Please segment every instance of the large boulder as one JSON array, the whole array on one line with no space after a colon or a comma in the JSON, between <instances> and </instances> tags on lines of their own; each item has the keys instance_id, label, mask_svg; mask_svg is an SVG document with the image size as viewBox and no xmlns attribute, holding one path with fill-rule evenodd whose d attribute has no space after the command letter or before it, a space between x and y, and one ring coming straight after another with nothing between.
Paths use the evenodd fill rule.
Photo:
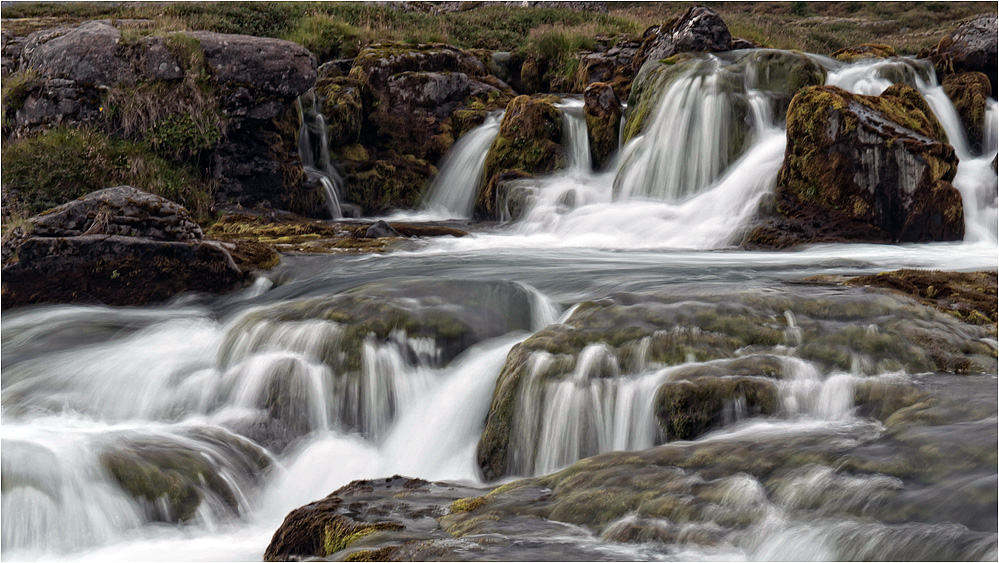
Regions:
<instances>
[{"instance_id":1,"label":"large boulder","mask_svg":"<svg viewBox=\"0 0 999 563\"><path fill-rule=\"evenodd\" d=\"M989 98L993 95L989 79L986 75L980 72L966 72L957 74L946 75L943 80L943 88L947 96L951 99L964 127L971 150L977 154L981 154L986 126L986 114Z\"/></svg>"},{"instance_id":2,"label":"large boulder","mask_svg":"<svg viewBox=\"0 0 999 563\"><path fill-rule=\"evenodd\" d=\"M964 72L980 72L985 74L991 82L992 90L996 92L997 82L997 29L997 15L993 13L980 15L958 27L955 31L943 38L935 47L919 52L919 58L929 58L933 63L939 75Z\"/></svg>"},{"instance_id":3,"label":"large boulder","mask_svg":"<svg viewBox=\"0 0 999 563\"><path fill-rule=\"evenodd\" d=\"M745 238L747 246L762 248L782 248L802 243L842 241L899 243L962 239L964 232L964 216L961 195L949 182L955 177L958 162L942 128L923 98L912 87L896 84L879 96L854 95L834 86L811 87L794 97L788 111L787 146L770 215Z\"/></svg>"},{"instance_id":4,"label":"large boulder","mask_svg":"<svg viewBox=\"0 0 999 563\"><path fill-rule=\"evenodd\" d=\"M661 25L646 31L643 43L633 60L633 68L637 72L646 61L661 60L684 52L709 52L726 51L732 49L732 38L726 24L716 12L704 6L692 6L680 16Z\"/></svg>"},{"instance_id":5,"label":"large boulder","mask_svg":"<svg viewBox=\"0 0 999 563\"><path fill-rule=\"evenodd\" d=\"M30 219L19 235L4 240L4 256L2 302L4 308L50 302L94 301L114 305L139 305L164 299L184 291L220 292L237 287L245 278L225 248L202 240L201 230L190 218L186 210L174 203L128 186L121 186L95 192Z\"/></svg>"},{"instance_id":6,"label":"large boulder","mask_svg":"<svg viewBox=\"0 0 999 563\"><path fill-rule=\"evenodd\" d=\"M604 167L618 147L620 125L622 113L621 103L613 88L610 84L597 82L588 86L584 92L584 115L587 126L591 157L594 168L599 169Z\"/></svg>"},{"instance_id":7,"label":"large boulder","mask_svg":"<svg viewBox=\"0 0 999 563\"><path fill-rule=\"evenodd\" d=\"M498 189L501 175L513 171L518 171L528 174L547 174L564 167L566 163L565 151L562 145L562 114L554 105L558 98L520 96L509 102L497 136L490 147L485 164L486 185L480 193L475 203L475 216L488 219L499 219L503 217L504 195Z\"/></svg>"}]
</instances>

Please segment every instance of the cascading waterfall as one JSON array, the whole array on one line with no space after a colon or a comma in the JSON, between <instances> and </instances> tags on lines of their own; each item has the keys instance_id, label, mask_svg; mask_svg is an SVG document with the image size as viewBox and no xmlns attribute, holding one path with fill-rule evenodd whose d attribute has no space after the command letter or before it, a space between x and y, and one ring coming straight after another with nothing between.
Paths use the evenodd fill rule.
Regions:
<instances>
[{"instance_id":1,"label":"cascading waterfall","mask_svg":"<svg viewBox=\"0 0 999 563\"><path fill-rule=\"evenodd\" d=\"M439 173L432 183L427 197L425 206L429 211L441 213L454 218L471 218L475 198L481 184L487 153L498 132L503 112L489 114L483 123L461 137L448 152L440 166Z\"/></svg>"},{"instance_id":2,"label":"cascading waterfall","mask_svg":"<svg viewBox=\"0 0 999 563\"><path fill-rule=\"evenodd\" d=\"M650 120L640 135L630 141L622 150L621 162L613 185L618 199L646 198L661 201L677 201L701 191L719 177L739 147L733 146L732 132L745 127L737 121L736 100L743 78L723 66L717 58L712 57L674 80L661 97Z\"/></svg>"},{"instance_id":3,"label":"cascading waterfall","mask_svg":"<svg viewBox=\"0 0 999 563\"><path fill-rule=\"evenodd\" d=\"M584 106L582 100L570 98L562 101L555 106L562 112L562 124L563 130L562 135L567 157L567 169L570 174L591 174L592 166L587 127L583 111Z\"/></svg>"},{"instance_id":4,"label":"cascading waterfall","mask_svg":"<svg viewBox=\"0 0 999 563\"><path fill-rule=\"evenodd\" d=\"M327 205L332 218L339 218L343 216L340 200L344 185L343 179L332 164L329 152L328 132L325 119L319 107L317 97L314 91L310 92L297 100L301 126L299 132L299 152L305 173L310 180L318 181L324 189ZM306 108L306 103L311 106ZM303 103L303 99L309 100Z\"/></svg>"},{"instance_id":5,"label":"cascading waterfall","mask_svg":"<svg viewBox=\"0 0 999 563\"><path fill-rule=\"evenodd\" d=\"M701 282L770 288L807 275L879 271L904 267L994 268L996 177L990 166L997 149L996 103L989 101L983 154L972 154L951 103L921 65L899 60L844 64L825 59L831 85L877 95L898 75L918 86L943 124L962 162L954 183L965 198L968 239L988 248L976 254L965 245L828 246L794 253L690 252L600 252L597 248L718 248L731 244L775 181L786 139L770 95L756 89L748 71L737 99L747 113L732 112L726 88L738 78L737 66L710 60L695 72L674 79L641 133L627 144L605 173L592 172L579 100L560 102L569 167L558 174L527 180L536 193L524 216L505 233L465 237L413 252L339 258L334 269L326 257L289 257L282 272L235 296L201 297L141 309L92 306L49 306L5 312L2 334L2 531L4 558L145 559L256 559L288 511L327 495L350 481L394 475L481 484L476 449L501 372L518 345L536 333L615 293L658 291ZM772 372L746 375L776 388L777 411L763 417L741 398L725 401L723 423L679 448L815 436L862 446L885 434L887 424L853 412L862 385L919 380L841 343L854 369L823 367L803 350L810 344L809 311L776 311L767 321L785 332L770 349L739 348L730 359L699 361L689 353L667 365L652 361L655 339L682 337L682 326L618 348L595 341L575 355L535 351L516 391L508 458L514 474L540 476L600 452L647 449L671 439L657 421L657 395L663 384L689 382L706 373L730 374L733 364L776 366ZM675 470L675 482L714 494L702 521L676 522L634 513L603 527L593 557L623 558L613 531L638 528L678 539L652 543L655 556L696 559L893 559L902 554L995 558L996 535L946 521L893 523L871 511L890 500L906 511L913 499L947 504L970 480L931 489L879 473L816 463L774 470L768 478L741 473L711 479L686 468ZM398 329L374 335L341 315L308 315L313 300L355 295L344 288L377 280L382 284L365 305L375 309L411 275L426 286L428 270L436 279L508 280L529 298L515 307L506 292L466 291L469 302L499 301L462 319L476 328L508 325L446 354L456 326L442 321L437 339ZM500 116L493 115L459 141L441 169L439 205L451 216L467 217ZM170 496L127 493L107 458L124 452L128 461L168 472L191 459L212 468L183 483L200 504L183 522ZM333 205L340 194L324 139L326 128L314 99L303 98L300 145L307 172L325 176ZM466 306L452 286L436 295L396 293L401 309L419 315ZM917 428L905 439L922 439L935 432L967 433L963 423ZM994 466L958 474L958 479L994 480ZM884 439L868 458L905 454ZM725 524L736 511L758 511L754 523ZM729 147L736 126L745 134L741 155ZM860 326L851 334L875 341L878 326ZM688 538L713 537L724 549L716 552ZM956 376L937 385L968 385L976 376ZM986 439L994 439L994 413L984 419ZM683 129L697 142L674 147Z\"/></svg>"}]
</instances>

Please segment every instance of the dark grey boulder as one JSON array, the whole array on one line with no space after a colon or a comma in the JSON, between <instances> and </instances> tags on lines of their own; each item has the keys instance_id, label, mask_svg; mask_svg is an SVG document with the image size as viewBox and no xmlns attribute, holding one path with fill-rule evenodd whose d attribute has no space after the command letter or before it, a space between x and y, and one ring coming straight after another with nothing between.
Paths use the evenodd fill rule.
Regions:
<instances>
[{"instance_id":1,"label":"dark grey boulder","mask_svg":"<svg viewBox=\"0 0 999 563\"><path fill-rule=\"evenodd\" d=\"M683 52L709 52L726 51L732 49L732 38L726 24L716 12L704 6L693 6L678 18L646 32L646 38L634 60L633 66L636 72L648 60L660 60Z\"/></svg>"},{"instance_id":2,"label":"dark grey boulder","mask_svg":"<svg viewBox=\"0 0 999 563\"><path fill-rule=\"evenodd\" d=\"M999 26L996 13L980 15L958 27L955 31L945 37L934 47L919 53L920 58L930 58L939 75L964 72L981 72L990 78L993 93L997 88L997 50L997 37Z\"/></svg>"},{"instance_id":3,"label":"dark grey boulder","mask_svg":"<svg viewBox=\"0 0 999 563\"><path fill-rule=\"evenodd\" d=\"M65 78L87 86L105 88L120 84L133 84L136 79L136 73L127 59L120 54L118 47L121 40L121 32L116 28L98 21L90 21L61 35L44 42L25 53L28 67L38 70L42 76L50 78Z\"/></svg>"},{"instance_id":4,"label":"dark grey boulder","mask_svg":"<svg viewBox=\"0 0 999 563\"><path fill-rule=\"evenodd\" d=\"M403 237L399 232L386 222L382 220L379 220L367 229L365 233L365 238L399 237Z\"/></svg>"}]
</instances>

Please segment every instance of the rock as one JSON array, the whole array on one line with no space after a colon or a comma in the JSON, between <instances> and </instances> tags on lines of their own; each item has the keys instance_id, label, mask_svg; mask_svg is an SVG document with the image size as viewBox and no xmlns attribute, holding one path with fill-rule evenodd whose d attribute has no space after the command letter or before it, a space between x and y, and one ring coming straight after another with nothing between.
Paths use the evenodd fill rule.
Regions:
<instances>
[{"instance_id":1,"label":"rock","mask_svg":"<svg viewBox=\"0 0 999 563\"><path fill-rule=\"evenodd\" d=\"M490 147L485 164L486 185L480 193L475 203L475 215L480 218L493 219L499 218L500 210L504 206L497 188L501 175L514 170L529 174L547 174L565 166L566 160L564 149L561 144L562 138L562 126L561 113L554 105L558 98L519 96L508 105L495 140Z\"/></svg>"},{"instance_id":2,"label":"rock","mask_svg":"<svg viewBox=\"0 0 999 563\"><path fill-rule=\"evenodd\" d=\"M203 236L202 230L183 207L173 202L128 186L119 186L97 191L31 218L28 223L34 237L74 237L84 235L111 235L146 238L163 241L188 242L201 240Z\"/></svg>"},{"instance_id":3,"label":"rock","mask_svg":"<svg viewBox=\"0 0 999 563\"><path fill-rule=\"evenodd\" d=\"M933 63L939 75L966 72L982 72L990 79L992 92L997 92L997 30L997 14L981 14L958 27L955 31L943 38L935 47L919 52L919 58L929 58Z\"/></svg>"},{"instance_id":4,"label":"rock","mask_svg":"<svg viewBox=\"0 0 999 563\"><path fill-rule=\"evenodd\" d=\"M636 40L622 40L609 49L602 51L580 53L579 58L580 62L577 74L577 82L584 88L594 82L611 83L619 97L626 97L635 72L633 66L634 59L641 46L641 42Z\"/></svg>"},{"instance_id":5,"label":"rock","mask_svg":"<svg viewBox=\"0 0 999 563\"><path fill-rule=\"evenodd\" d=\"M986 125L986 115L988 100L992 95L990 82L987 76L979 72L965 72L963 73L946 75L943 80L943 89L953 103L963 125L968 138L969 145L973 153L981 154Z\"/></svg>"},{"instance_id":6,"label":"rock","mask_svg":"<svg viewBox=\"0 0 999 563\"><path fill-rule=\"evenodd\" d=\"M437 174L437 169L430 163L411 155L401 155L391 151L385 151L379 158L361 161L342 160L346 172L345 199L359 206L364 214L371 215L383 213L395 210L415 208L420 202L429 179Z\"/></svg>"},{"instance_id":7,"label":"rock","mask_svg":"<svg viewBox=\"0 0 999 563\"><path fill-rule=\"evenodd\" d=\"M18 239L5 241L5 255L9 258L3 269L3 307L8 308L37 303L91 301L114 305L138 305L162 300L184 291L222 292L238 287L245 278L225 248L203 241L200 228L192 221L184 208L166 200L126 186L100 191L31 218L28 223L33 231Z\"/></svg>"},{"instance_id":8,"label":"rock","mask_svg":"<svg viewBox=\"0 0 999 563\"><path fill-rule=\"evenodd\" d=\"M382 220L379 220L368 228L364 233L365 238L399 237L403 236L390 225L386 222Z\"/></svg>"},{"instance_id":9,"label":"rock","mask_svg":"<svg viewBox=\"0 0 999 563\"><path fill-rule=\"evenodd\" d=\"M344 77L348 75L353 67L354 61L353 57L348 59L336 59L325 62L317 67L317 80Z\"/></svg>"},{"instance_id":10,"label":"rock","mask_svg":"<svg viewBox=\"0 0 999 563\"><path fill-rule=\"evenodd\" d=\"M888 45L873 43L862 44L843 48L836 51L831 55L833 59L848 63L852 63L860 60L875 59L885 59L897 56L894 48Z\"/></svg>"},{"instance_id":11,"label":"rock","mask_svg":"<svg viewBox=\"0 0 999 563\"><path fill-rule=\"evenodd\" d=\"M826 70L812 58L802 53L782 50L759 49L751 51L737 59L737 63L744 71L749 80L748 87L766 92L772 96L773 102L772 110L774 116L785 116L791 100L803 88L825 84Z\"/></svg>"},{"instance_id":12,"label":"rock","mask_svg":"<svg viewBox=\"0 0 999 563\"><path fill-rule=\"evenodd\" d=\"M667 441L691 440L713 429L721 428L728 418L734 420L745 416L778 414L780 405L778 390L774 383L761 378L702 377L691 380L671 381L660 386L655 396L656 417Z\"/></svg>"},{"instance_id":13,"label":"rock","mask_svg":"<svg viewBox=\"0 0 999 563\"><path fill-rule=\"evenodd\" d=\"M391 147L397 152L433 162L438 161L456 139L447 126L448 117L458 108L485 109L499 109L514 95L505 83L489 75L485 64L471 52L446 45L371 45L358 55L350 76L365 84L374 99L367 116L373 127L377 145Z\"/></svg>"},{"instance_id":14,"label":"rock","mask_svg":"<svg viewBox=\"0 0 999 563\"><path fill-rule=\"evenodd\" d=\"M622 113L621 103L610 84L603 83L594 83L587 87L584 93L584 112L589 139L591 156L594 168L598 170L605 166L618 147L620 124Z\"/></svg>"},{"instance_id":15,"label":"rock","mask_svg":"<svg viewBox=\"0 0 999 563\"><path fill-rule=\"evenodd\" d=\"M775 211L748 235L744 243L749 247L780 248L811 242L853 241L898 243L961 239L964 234L963 206L960 194L950 183L956 173L957 159L938 121L917 91L906 85L895 84L879 97L854 95L835 87L812 87L795 96L788 111L788 144L777 184Z\"/></svg>"},{"instance_id":16,"label":"rock","mask_svg":"<svg viewBox=\"0 0 999 563\"><path fill-rule=\"evenodd\" d=\"M98 88L106 88L117 85L135 83L136 74L128 60L121 56L118 49L121 38L121 32L112 26L96 21L91 21L30 48L25 53L27 67L35 69L46 78L59 78L71 80L83 86Z\"/></svg>"},{"instance_id":17,"label":"rock","mask_svg":"<svg viewBox=\"0 0 999 563\"><path fill-rule=\"evenodd\" d=\"M726 51L732 49L732 38L725 23L715 11L703 6L692 6L680 16L655 28L646 31L646 37L634 58L633 67L636 74L645 62L664 59L680 53L693 52L709 52Z\"/></svg>"},{"instance_id":18,"label":"rock","mask_svg":"<svg viewBox=\"0 0 999 563\"><path fill-rule=\"evenodd\" d=\"M269 38L198 31L188 34L200 42L206 61L212 72L212 80L218 84L235 89L239 86L247 87L257 93L275 95L287 99L292 99L304 93L314 85L317 77L317 64L315 58L308 50L293 42Z\"/></svg>"},{"instance_id":19,"label":"rock","mask_svg":"<svg viewBox=\"0 0 999 563\"><path fill-rule=\"evenodd\" d=\"M320 96L323 116L325 117L329 135L329 146L331 150L337 147L357 143L360 138L365 113L361 91L362 85L359 81L348 78L319 79L316 84L316 95Z\"/></svg>"},{"instance_id":20,"label":"rock","mask_svg":"<svg viewBox=\"0 0 999 563\"><path fill-rule=\"evenodd\" d=\"M997 272L948 272L904 269L891 272L885 272L874 275L849 278L843 283L861 287L883 287L909 295L944 312L948 313L973 324L985 325L998 322L999 316L997 312Z\"/></svg>"}]
</instances>

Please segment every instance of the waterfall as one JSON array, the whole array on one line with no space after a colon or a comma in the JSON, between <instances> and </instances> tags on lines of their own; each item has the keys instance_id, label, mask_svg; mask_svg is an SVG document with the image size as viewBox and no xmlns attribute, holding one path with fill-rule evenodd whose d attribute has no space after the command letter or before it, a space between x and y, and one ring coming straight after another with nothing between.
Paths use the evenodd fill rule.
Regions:
<instances>
[{"instance_id":1,"label":"waterfall","mask_svg":"<svg viewBox=\"0 0 999 563\"><path fill-rule=\"evenodd\" d=\"M646 198L662 201L677 201L701 191L717 179L741 147L735 135L746 127L738 121L739 111L738 96L743 93L742 76L724 67L717 58L712 57L672 81L662 96L640 135L626 144L614 184L618 199Z\"/></svg>"},{"instance_id":2,"label":"waterfall","mask_svg":"<svg viewBox=\"0 0 999 563\"><path fill-rule=\"evenodd\" d=\"M454 145L446 155L439 168L440 172L432 182L425 204L429 211L437 211L454 218L470 218L476 197L481 186L486 157L490 146L498 133L503 112L489 114L482 124L463 135Z\"/></svg>"},{"instance_id":3,"label":"waterfall","mask_svg":"<svg viewBox=\"0 0 999 563\"><path fill-rule=\"evenodd\" d=\"M591 174L592 168L588 133L584 113L584 105L582 100L570 98L562 101L556 105L562 112L562 124L563 130L562 137L567 157L567 168L569 173L584 174Z\"/></svg>"},{"instance_id":4,"label":"waterfall","mask_svg":"<svg viewBox=\"0 0 999 563\"><path fill-rule=\"evenodd\" d=\"M319 107L317 97L313 90L299 98L297 102L301 126L299 132L299 152L305 173L309 179L319 182L324 191L328 208L332 218L343 217L340 200L344 184L343 179L332 165L329 152L328 133L325 119ZM310 103L310 107L306 110L305 103ZM310 102L303 102L303 98L308 98Z\"/></svg>"}]
</instances>

